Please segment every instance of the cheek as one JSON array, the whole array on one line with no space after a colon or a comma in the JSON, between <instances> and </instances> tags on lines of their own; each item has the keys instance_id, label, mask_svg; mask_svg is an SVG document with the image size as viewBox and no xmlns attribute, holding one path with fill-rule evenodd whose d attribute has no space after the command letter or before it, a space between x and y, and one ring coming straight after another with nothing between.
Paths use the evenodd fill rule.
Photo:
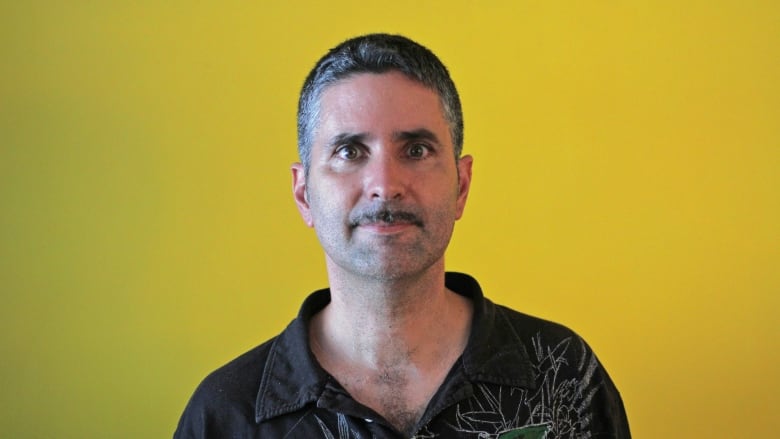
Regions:
<instances>
[{"instance_id":1,"label":"cheek","mask_svg":"<svg viewBox=\"0 0 780 439\"><path fill-rule=\"evenodd\" d=\"M314 186L309 186L312 198L316 197L321 205L333 208L346 208L360 196L361 181L359 173L353 172L348 173L326 172L322 172Z\"/></svg>"},{"instance_id":2,"label":"cheek","mask_svg":"<svg viewBox=\"0 0 780 439\"><path fill-rule=\"evenodd\" d=\"M345 215L346 206L344 200L342 200L339 192L326 187L320 187L319 190L312 190L309 194L309 204L311 208L312 215L312 219L315 225L323 225L327 223L332 223L338 221L340 216Z\"/></svg>"}]
</instances>

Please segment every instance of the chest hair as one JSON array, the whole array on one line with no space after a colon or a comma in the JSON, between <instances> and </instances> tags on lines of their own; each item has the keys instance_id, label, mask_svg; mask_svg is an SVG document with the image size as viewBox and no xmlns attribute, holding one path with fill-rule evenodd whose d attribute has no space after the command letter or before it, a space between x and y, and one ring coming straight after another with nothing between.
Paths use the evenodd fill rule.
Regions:
<instances>
[{"instance_id":1,"label":"chest hair","mask_svg":"<svg viewBox=\"0 0 780 439\"><path fill-rule=\"evenodd\" d=\"M359 379L344 377L343 383L347 391L358 401L374 410L381 415L400 432L407 436L412 436L415 431L415 427L422 416L430 400L438 387L438 379L417 381L409 379L403 371L393 368L388 368L376 375Z\"/></svg>"}]
</instances>

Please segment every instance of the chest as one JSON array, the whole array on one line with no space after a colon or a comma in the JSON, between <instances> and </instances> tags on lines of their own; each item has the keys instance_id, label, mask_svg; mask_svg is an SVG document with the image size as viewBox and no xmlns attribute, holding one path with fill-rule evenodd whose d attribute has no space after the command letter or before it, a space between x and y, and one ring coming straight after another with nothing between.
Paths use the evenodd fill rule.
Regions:
<instances>
[{"instance_id":1,"label":"chest","mask_svg":"<svg viewBox=\"0 0 780 439\"><path fill-rule=\"evenodd\" d=\"M404 432L411 432L423 415L428 405L444 378L445 373L433 373L423 374L418 371L400 367L383 369L380 373L364 375L345 373L335 377L355 400L377 412L398 430Z\"/></svg>"},{"instance_id":2,"label":"chest","mask_svg":"<svg viewBox=\"0 0 780 439\"><path fill-rule=\"evenodd\" d=\"M577 435L548 435L553 429L550 419L539 419L539 407L528 407L526 403L535 397L521 389L478 385L472 388L474 393L462 391L470 387L454 387L452 393L435 395L430 408L432 417L417 429L418 422L422 412L412 415L407 414L403 404L394 415L393 405L383 417L387 422L373 418L362 403L346 400L337 392L328 394L318 402L317 407L298 412L275 418L259 425L260 430L255 437L293 437L347 439L372 438L376 439L423 438L437 437L455 439L521 437L534 439L549 437L581 437ZM571 430L573 420L564 412L560 425L570 429L569 434L580 430ZM405 418L409 428L402 426Z\"/></svg>"}]
</instances>

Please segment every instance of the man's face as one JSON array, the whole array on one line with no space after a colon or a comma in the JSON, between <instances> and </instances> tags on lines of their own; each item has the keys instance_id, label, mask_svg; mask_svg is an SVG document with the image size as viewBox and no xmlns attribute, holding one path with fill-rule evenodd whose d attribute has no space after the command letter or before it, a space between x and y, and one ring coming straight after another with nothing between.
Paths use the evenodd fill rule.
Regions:
<instances>
[{"instance_id":1,"label":"man's face","mask_svg":"<svg viewBox=\"0 0 780 439\"><path fill-rule=\"evenodd\" d=\"M439 263L443 270L443 255L451 236L455 221L462 215L470 183L472 158L467 156L456 162L449 127L444 117L439 97L435 92L397 72L381 74L358 74L327 87L321 96L319 121L313 141L308 176L299 163L293 166L294 190L297 205L305 222L314 228L325 251L330 274L333 270L376 279L398 279L419 274Z\"/></svg>"}]
</instances>

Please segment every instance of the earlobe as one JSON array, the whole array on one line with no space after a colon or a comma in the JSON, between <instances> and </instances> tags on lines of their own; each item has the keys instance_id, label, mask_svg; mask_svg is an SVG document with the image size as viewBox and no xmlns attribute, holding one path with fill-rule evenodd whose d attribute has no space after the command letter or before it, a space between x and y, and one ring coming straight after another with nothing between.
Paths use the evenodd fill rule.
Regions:
<instances>
[{"instance_id":1,"label":"earlobe","mask_svg":"<svg viewBox=\"0 0 780 439\"><path fill-rule=\"evenodd\" d=\"M302 163L295 163L291 166L292 178L293 194L296 205L302 218L307 226L313 227L313 222L309 205L308 194L306 183L306 173Z\"/></svg>"}]
</instances>

